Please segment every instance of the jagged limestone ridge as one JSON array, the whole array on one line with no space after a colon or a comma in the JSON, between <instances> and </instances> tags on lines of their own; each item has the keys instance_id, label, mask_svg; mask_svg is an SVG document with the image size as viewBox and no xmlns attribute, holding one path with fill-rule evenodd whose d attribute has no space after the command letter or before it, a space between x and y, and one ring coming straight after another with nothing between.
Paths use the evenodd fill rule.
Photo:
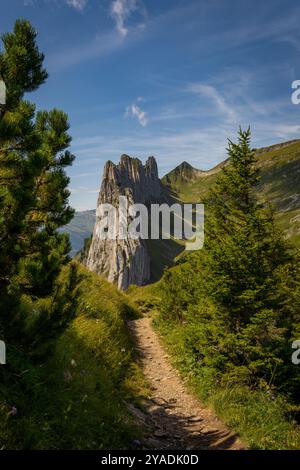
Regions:
<instances>
[{"instance_id":1,"label":"jagged limestone ridge","mask_svg":"<svg viewBox=\"0 0 300 470\"><path fill-rule=\"evenodd\" d=\"M127 289L130 284L143 285L150 279L150 259L145 241L141 239L129 239L123 240L118 238L114 240L100 240L97 236L97 228L101 220L97 215L95 225L86 265L89 269L105 276L108 280L117 284L120 289ZM159 179L156 161L154 157L149 157L144 166L139 159L122 154L119 165L108 160L105 166L97 205L109 203L118 209L119 205L119 196L127 195L129 204L140 203L148 205L154 202L160 202L163 194L162 185Z\"/></svg>"}]
</instances>

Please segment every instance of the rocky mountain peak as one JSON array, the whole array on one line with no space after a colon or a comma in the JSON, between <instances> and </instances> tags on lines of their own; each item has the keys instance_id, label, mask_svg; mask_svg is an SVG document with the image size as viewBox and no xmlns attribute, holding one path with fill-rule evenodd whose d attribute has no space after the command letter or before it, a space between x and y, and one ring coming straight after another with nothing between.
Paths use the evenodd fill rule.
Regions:
<instances>
[{"instance_id":1,"label":"rocky mountain peak","mask_svg":"<svg viewBox=\"0 0 300 470\"><path fill-rule=\"evenodd\" d=\"M141 239L136 240L130 239L102 240L98 237L98 227L101 222L101 217L97 214L95 225L86 265L93 271L106 276L108 280L117 284L120 289L125 289L131 284L141 285L150 280L150 259L145 242ZM129 204L138 203L149 204L162 201L163 195L163 188L158 175L157 163L153 156L149 157L144 166L140 159L123 154L118 164L108 161L104 167L102 182L97 204L109 203L118 209L120 196L126 195Z\"/></svg>"},{"instance_id":2,"label":"rocky mountain peak","mask_svg":"<svg viewBox=\"0 0 300 470\"><path fill-rule=\"evenodd\" d=\"M147 173L152 174L154 175L152 176L158 177L158 170L156 160L154 156L149 156L146 162L145 167Z\"/></svg>"}]
</instances>

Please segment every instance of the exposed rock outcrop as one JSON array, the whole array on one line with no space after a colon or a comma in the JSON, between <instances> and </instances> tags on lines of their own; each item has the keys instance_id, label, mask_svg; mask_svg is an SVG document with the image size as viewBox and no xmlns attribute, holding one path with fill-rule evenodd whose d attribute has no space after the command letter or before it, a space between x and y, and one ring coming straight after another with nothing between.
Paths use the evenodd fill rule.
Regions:
<instances>
[{"instance_id":1,"label":"exposed rock outcrop","mask_svg":"<svg viewBox=\"0 0 300 470\"><path fill-rule=\"evenodd\" d=\"M97 210L95 226L86 264L89 269L103 275L110 281L116 283L120 289L127 289L130 284L143 285L150 279L150 259L145 241L140 238L136 239L131 238L119 239L118 232L115 240L102 239L98 236L101 217ZM158 175L157 165L154 157L149 157L144 166L138 158L132 158L127 155L122 155L120 162L117 166L109 160L104 167L103 177L97 205L108 203L118 208L120 196L127 196L128 204L140 203L148 205L161 202L163 195L163 188ZM116 226L119 225L118 214Z\"/></svg>"}]
</instances>

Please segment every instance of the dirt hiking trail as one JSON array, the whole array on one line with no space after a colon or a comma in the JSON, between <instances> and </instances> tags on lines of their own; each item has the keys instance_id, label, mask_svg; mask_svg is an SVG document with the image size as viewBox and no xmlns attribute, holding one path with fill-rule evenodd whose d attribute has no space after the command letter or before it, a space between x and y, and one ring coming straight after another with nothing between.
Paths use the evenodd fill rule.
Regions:
<instances>
[{"instance_id":1,"label":"dirt hiking trail","mask_svg":"<svg viewBox=\"0 0 300 470\"><path fill-rule=\"evenodd\" d=\"M188 392L178 372L171 366L168 356L164 350L157 335L151 327L151 318L145 317L140 319L127 322L133 337L139 357L139 363L146 378L150 384L151 396L146 399L142 409L138 408L131 404L127 404L128 408L136 418L139 424L148 430L141 443L141 448L152 449L217 449L239 450L245 448L236 436L216 417L212 411L204 407L201 402Z\"/></svg>"}]
</instances>

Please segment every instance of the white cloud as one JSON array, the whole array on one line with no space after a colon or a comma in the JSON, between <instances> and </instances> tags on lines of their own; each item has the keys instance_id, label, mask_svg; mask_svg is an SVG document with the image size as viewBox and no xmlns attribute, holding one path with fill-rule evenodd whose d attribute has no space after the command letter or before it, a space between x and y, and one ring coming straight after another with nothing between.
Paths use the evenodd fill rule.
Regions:
<instances>
[{"instance_id":1,"label":"white cloud","mask_svg":"<svg viewBox=\"0 0 300 470\"><path fill-rule=\"evenodd\" d=\"M62 2L79 11L81 11L84 9L88 2L88 0L61 0ZM37 1L39 0L23 0L24 2L24 6L34 6ZM43 0L45 4L48 1L56 2L58 0Z\"/></svg>"},{"instance_id":2,"label":"white cloud","mask_svg":"<svg viewBox=\"0 0 300 470\"><path fill-rule=\"evenodd\" d=\"M228 119L232 120L236 119L236 113L234 109L227 103L225 99L218 90L214 86L206 84L200 83L192 83L187 86L187 91L198 94L210 99L216 106L217 110L228 117Z\"/></svg>"},{"instance_id":3,"label":"white cloud","mask_svg":"<svg viewBox=\"0 0 300 470\"><path fill-rule=\"evenodd\" d=\"M142 110L140 106L139 107L136 103L132 103L131 105L127 107L125 114L125 117L132 116L132 117L136 117L138 121L141 126L146 127L148 123L148 117L146 112ZM138 100L139 102L144 101L143 98L139 97Z\"/></svg>"},{"instance_id":4,"label":"white cloud","mask_svg":"<svg viewBox=\"0 0 300 470\"><path fill-rule=\"evenodd\" d=\"M79 11L82 11L85 7L88 1L89 0L66 0L66 3L70 6L74 8Z\"/></svg>"},{"instance_id":5,"label":"white cloud","mask_svg":"<svg viewBox=\"0 0 300 470\"><path fill-rule=\"evenodd\" d=\"M115 20L117 30L121 36L125 37L128 33L128 27L126 27L126 22L129 17L132 13L138 9L138 5L137 0L113 0L111 7L111 14Z\"/></svg>"},{"instance_id":6,"label":"white cloud","mask_svg":"<svg viewBox=\"0 0 300 470\"><path fill-rule=\"evenodd\" d=\"M60 69L90 60L97 59L113 53L126 45L132 44L137 41L144 26L142 23L132 25L130 38L127 36L129 31L125 26L125 19L129 17L131 12L137 9L143 17L146 17L146 11L141 2L136 0L114 0L112 3L111 12L116 21L117 28L113 28L95 36L91 41L65 49L60 49L48 57L47 61L53 69ZM73 7L78 3L78 10L80 2L87 4L89 0L62 0L69 3ZM115 6L113 11L113 4Z\"/></svg>"}]
</instances>

